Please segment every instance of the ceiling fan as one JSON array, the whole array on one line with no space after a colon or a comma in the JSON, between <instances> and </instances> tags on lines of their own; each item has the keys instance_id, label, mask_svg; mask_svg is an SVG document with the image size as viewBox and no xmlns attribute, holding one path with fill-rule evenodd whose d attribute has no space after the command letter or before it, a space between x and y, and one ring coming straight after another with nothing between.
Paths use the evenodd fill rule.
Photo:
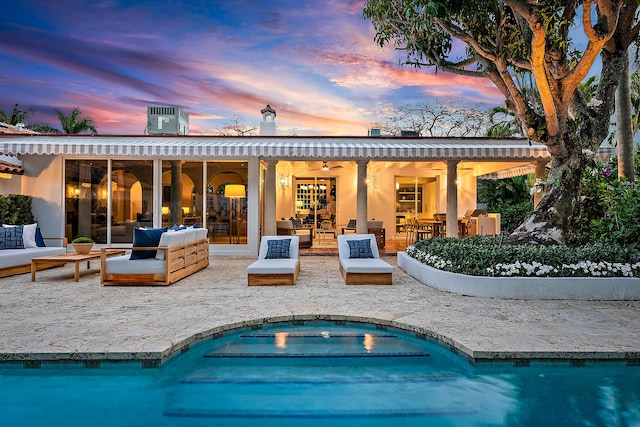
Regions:
<instances>
[{"instance_id":1,"label":"ceiling fan","mask_svg":"<svg viewBox=\"0 0 640 427\"><path fill-rule=\"evenodd\" d=\"M311 169L312 170L318 170L329 171L329 170L342 168L344 167L340 165L332 166L330 167L327 162L328 161L323 161L322 164L321 168Z\"/></svg>"}]
</instances>

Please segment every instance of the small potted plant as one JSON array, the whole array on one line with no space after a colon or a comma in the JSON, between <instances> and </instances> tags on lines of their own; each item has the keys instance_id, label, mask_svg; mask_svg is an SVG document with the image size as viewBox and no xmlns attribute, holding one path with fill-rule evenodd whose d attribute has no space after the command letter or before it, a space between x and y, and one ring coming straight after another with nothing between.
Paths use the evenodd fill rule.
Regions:
<instances>
[{"instance_id":1,"label":"small potted plant","mask_svg":"<svg viewBox=\"0 0 640 427\"><path fill-rule=\"evenodd\" d=\"M72 244L76 253L81 254L88 254L91 250L94 244L94 240L88 237L77 237L76 239L72 240Z\"/></svg>"}]
</instances>

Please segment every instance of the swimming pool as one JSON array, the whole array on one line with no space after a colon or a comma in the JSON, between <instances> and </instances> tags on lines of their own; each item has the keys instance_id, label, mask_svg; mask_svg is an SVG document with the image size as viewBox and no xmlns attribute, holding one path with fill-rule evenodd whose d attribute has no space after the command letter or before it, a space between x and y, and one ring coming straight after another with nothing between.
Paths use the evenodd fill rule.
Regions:
<instances>
[{"instance_id":1,"label":"swimming pool","mask_svg":"<svg viewBox=\"0 0 640 427\"><path fill-rule=\"evenodd\" d=\"M96 426L237 426L241 425L280 426L478 426L581 426L640 425L640 367L625 367L610 363L597 367L580 368L532 362L530 367L516 368L503 364L475 367L438 343L400 330L353 323L309 322L303 325L279 324L236 331L191 346L188 352L176 356L157 369L141 369L126 365L102 364L101 369L76 369L50 364L38 369L17 369L0 366L0 403L2 426L25 426L91 425Z\"/></svg>"}]
</instances>

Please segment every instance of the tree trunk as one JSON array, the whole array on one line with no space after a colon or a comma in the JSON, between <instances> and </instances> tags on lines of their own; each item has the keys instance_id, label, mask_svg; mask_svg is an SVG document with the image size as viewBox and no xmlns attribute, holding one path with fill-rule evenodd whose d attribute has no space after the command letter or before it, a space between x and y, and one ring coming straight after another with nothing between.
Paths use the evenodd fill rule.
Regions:
<instances>
[{"instance_id":1,"label":"tree trunk","mask_svg":"<svg viewBox=\"0 0 640 427\"><path fill-rule=\"evenodd\" d=\"M574 153L564 163L558 159L554 159L542 192L542 198L530 217L513 232L507 239L507 243L516 244L560 244L564 243L565 236L570 227L573 216L579 203L580 188L583 169L587 159L582 153Z\"/></svg>"},{"instance_id":2,"label":"tree trunk","mask_svg":"<svg viewBox=\"0 0 640 427\"><path fill-rule=\"evenodd\" d=\"M629 64L628 56L625 55L622 61L623 65L623 72L621 73L615 99L616 99L616 107L618 166L618 175L626 178L631 181L635 180L633 148L633 135L631 97L630 83Z\"/></svg>"}]
</instances>

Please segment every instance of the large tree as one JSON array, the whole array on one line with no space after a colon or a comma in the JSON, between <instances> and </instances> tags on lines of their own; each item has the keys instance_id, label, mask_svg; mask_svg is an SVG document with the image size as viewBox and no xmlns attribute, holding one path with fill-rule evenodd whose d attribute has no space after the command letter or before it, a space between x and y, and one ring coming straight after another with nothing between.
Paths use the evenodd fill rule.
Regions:
<instances>
[{"instance_id":1,"label":"large tree","mask_svg":"<svg viewBox=\"0 0 640 427\"><path fill-rule=\"evenodd\" d=\"M382 121L371 124L375 128L380 128L383 134L390 135L400 135L402 131L414 131L418 136L441 137L477 137L485 134L487 129L490 126L486 109L469 105L455 99L449 100L442 100L436 99L431 101L417 104L408 104L397 107L392 106L381 109L377 114Z\"/></svg>"},{"instance_id":2,"label":"large tree","mask_svg":"<svg viewBox=\"0 0 640 427\"><path fill-rule=\"evenodd\" d=\"M371 20L376 31L376 41L382 46L391 43L407 53L407 63L419 67L435 67L440 70L461 75L489 79L505 95L507 108L513 111L524 126L530 139L546 145L551 157L551 166L541 200L533 213L509 238L514 242L562 243L579 200L579 187L582 171L609 132L610 118L614 110L615 94L629 46L638 34L638 0L520 0L450 1L368 0L364 9L364 16ZM577 87L587 76L599 55L601 59L601 72L594 99L588 104ZM517 76L523 73L531 73L537 97L525 97L520 89ZM573 40L585 38L585 46L580 50ZM466 49L453 49L462 45Z\"/></svg>"}]
</instances>

